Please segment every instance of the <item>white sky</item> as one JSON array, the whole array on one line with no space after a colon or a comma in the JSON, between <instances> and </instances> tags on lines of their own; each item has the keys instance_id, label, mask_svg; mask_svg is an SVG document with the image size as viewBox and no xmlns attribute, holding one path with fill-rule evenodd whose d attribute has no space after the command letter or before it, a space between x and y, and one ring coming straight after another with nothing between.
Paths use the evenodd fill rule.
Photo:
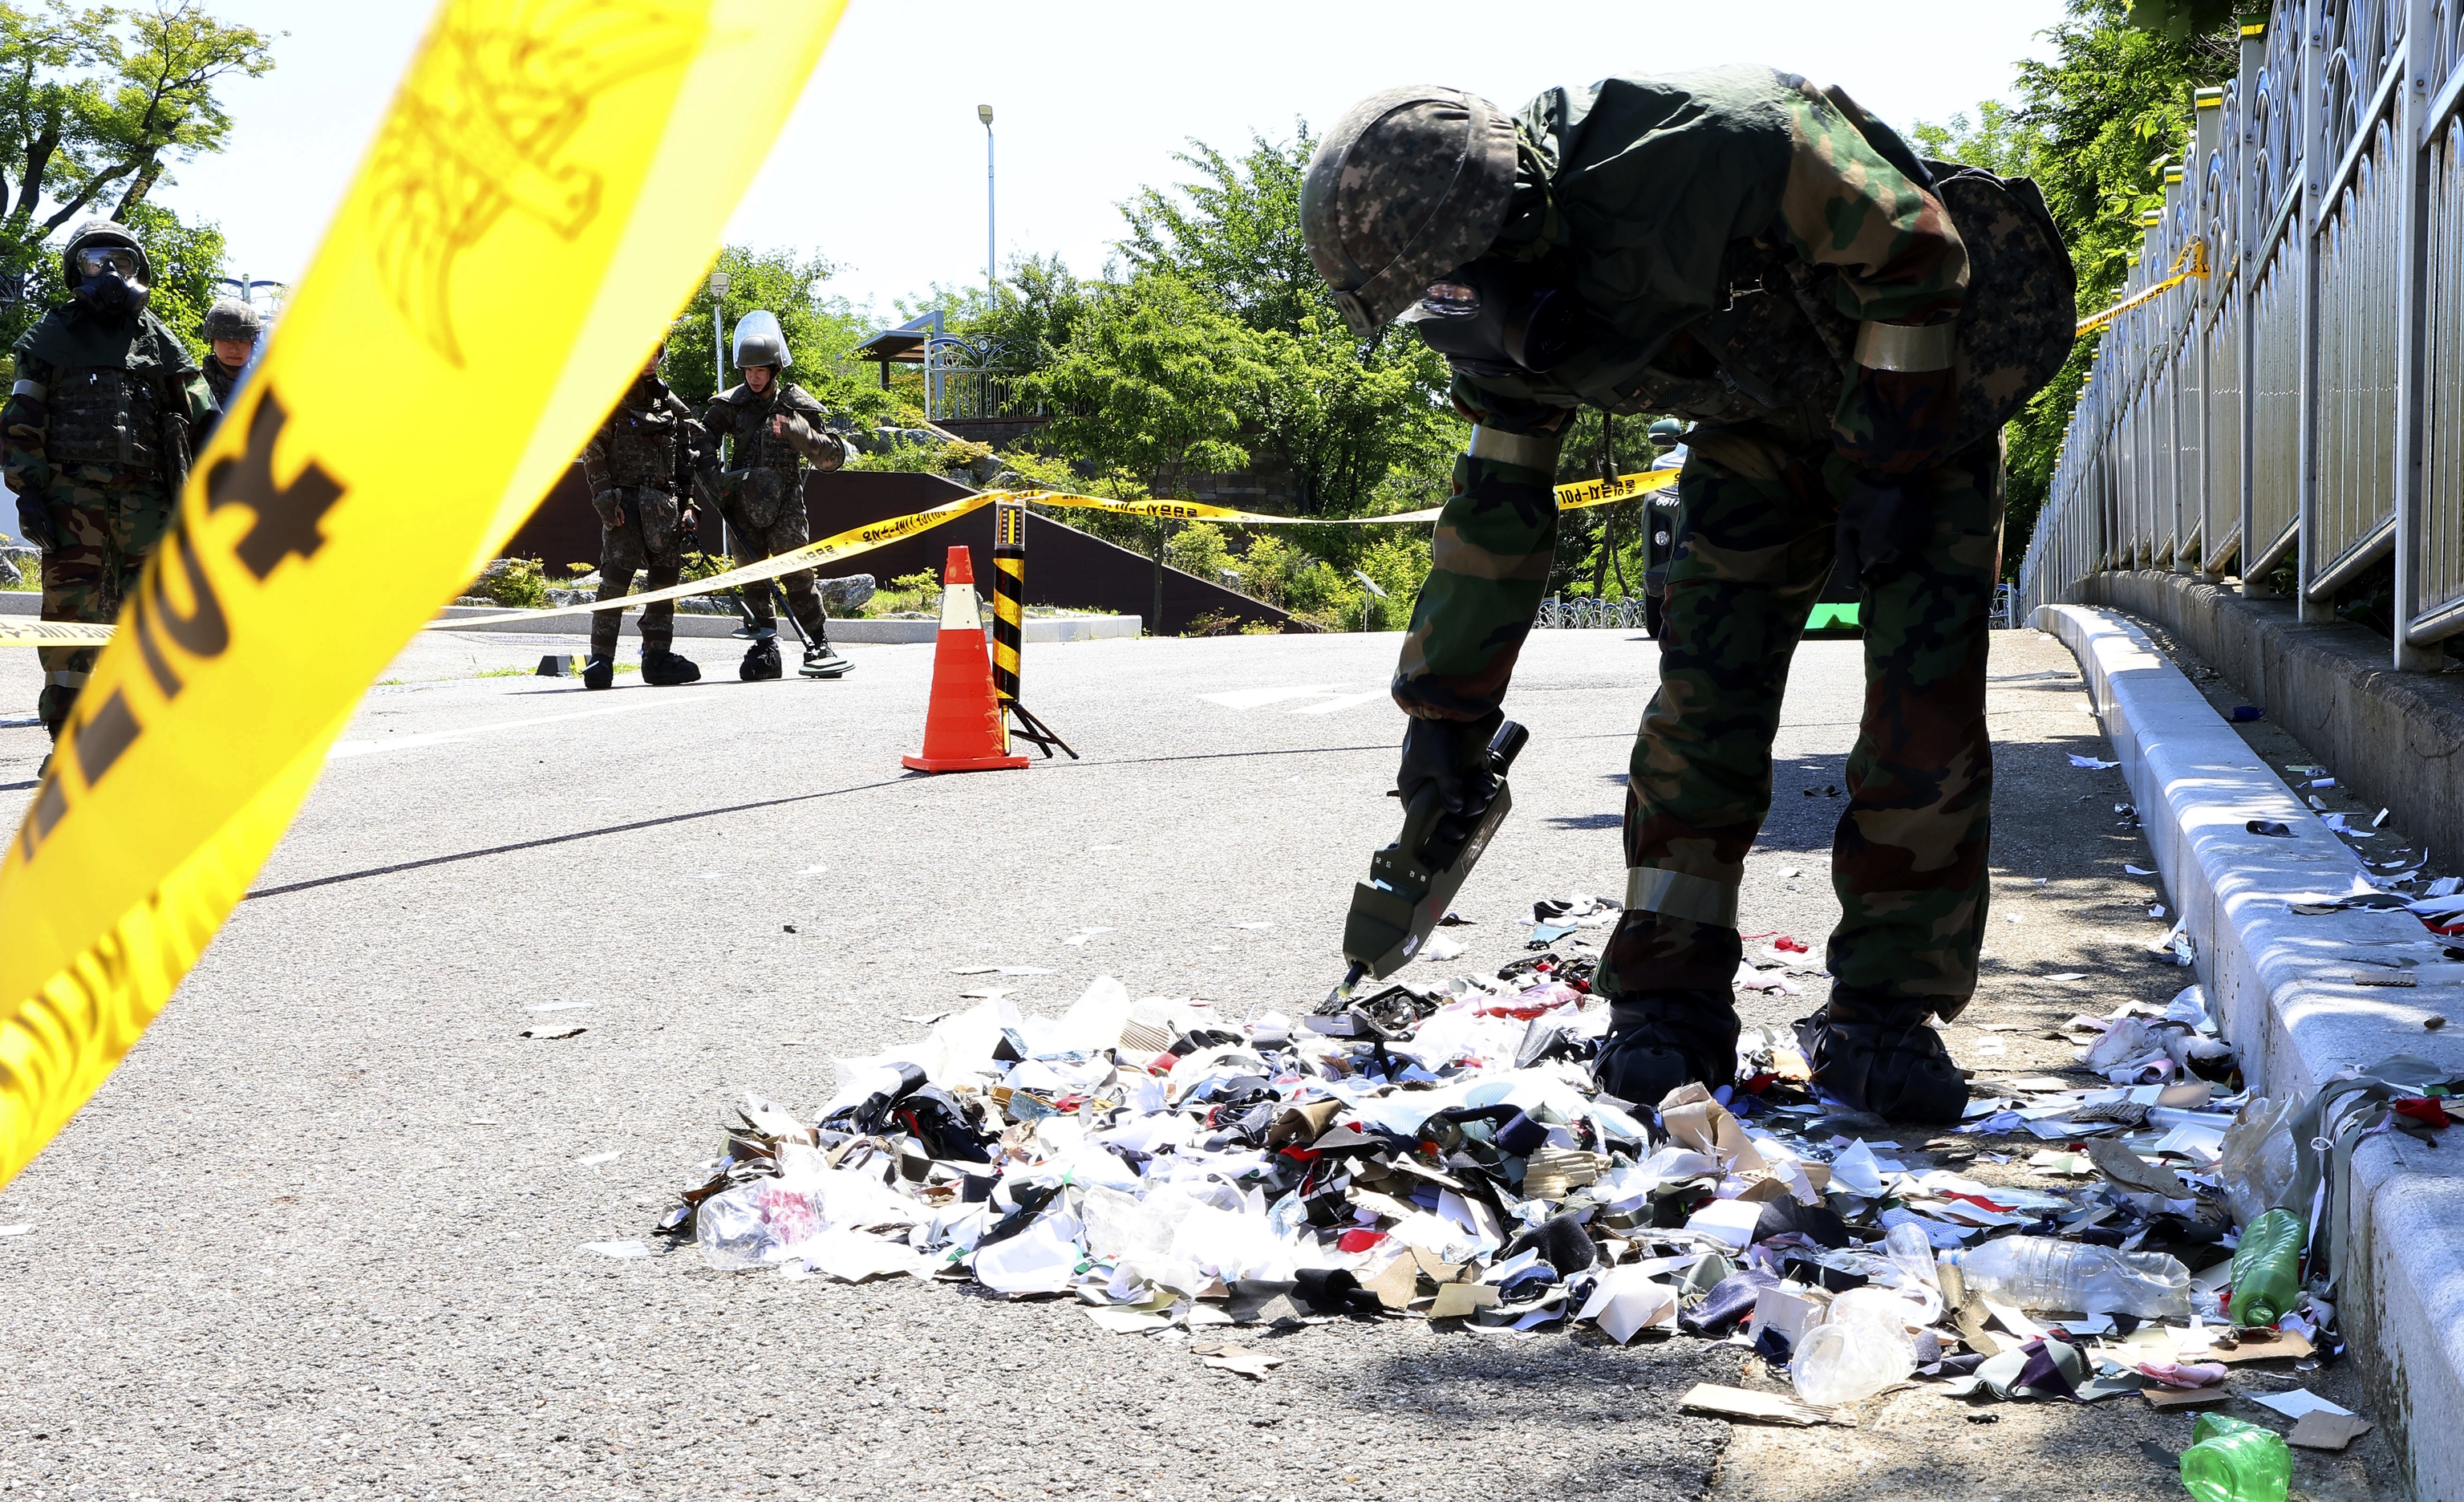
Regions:
<instances>
[{"instance_id":1,"label":"white sky","mask_svg":"<svg viewBox=\"0 0 2464 1502\"><path fill-rule=\"evenodd\" d=\"M844 266L829 289L886 313L892 298L983 276L984 138L975 106L994 105L1000 160L999 254L1060 253L1081 275L1099 272L1122 223L1114 206L1140 186L1177 180L1170 155L1191 136L1230 150L1255 131L1285 140L1300 116L1321 129L1358 98L1397 83L1440 82L1474 90L1512 109L1539 90L1620 71L1664 72L1728 61L1759 60L1840 86L1892 123L1937 119L2010 91L2013 61L2049 51L2036 33L2059 18L2062 0L1895 0L1885 8L1792 0L1646 5L1565 0L1546 8L1429 0L1387 7L1265 0L1209 4L855 0L771 158L725 232L729 242L817 250ZM291 35L276 42L276 70L224 91L236 124L229 152L185 166L155 197L185 216L219 221L230 243L229 273L290 280L304 268L385 108L431 9L422 0L212 0L218 15Z\"/></svg>"}]
</instances>

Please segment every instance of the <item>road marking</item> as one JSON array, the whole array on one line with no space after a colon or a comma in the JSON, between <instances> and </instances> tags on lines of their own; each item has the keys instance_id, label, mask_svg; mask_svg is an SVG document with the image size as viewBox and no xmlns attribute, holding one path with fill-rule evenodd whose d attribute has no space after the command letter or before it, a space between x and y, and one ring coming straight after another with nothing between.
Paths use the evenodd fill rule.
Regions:
<instances>
[{"instance_id":1,"label":"road marking","mask_svg":"<svg viewBox=\"0 0 2464 1502\"><path fill-rule=\"evenodd\" d=\"M439 744L493 732L539 726L682 703L684 696L646 696L644 701L561 715L527 718L456 729L399 737L382 740L340 740L329 749L328 760Z\"/></svg>"},{"instance_id":2,"label":"road marking","mask_svg":"<svg viewBox=\"0 0 2464 1502\"><path fill-rule=\"evenodd\" d=\"M1339 692L1336 685L1323 684L1279 688L1247 690L1199 696L1202 700L1240 710L1254 709L1297 698L1319 697Z\"/></svg>"},{"instance_id":3,"label":"road marking","mask_svg":"<svg viewBox=\"0 0 2464 1502\"><path fill-rule=\"evenodd\" d=\"M1376 700L1390 700L1390 690L1381 688L1365 692L1342 696L1323 703L1300 707L1287 712L1296 715L1327 715Z\"/></svg>"}]
</instances>

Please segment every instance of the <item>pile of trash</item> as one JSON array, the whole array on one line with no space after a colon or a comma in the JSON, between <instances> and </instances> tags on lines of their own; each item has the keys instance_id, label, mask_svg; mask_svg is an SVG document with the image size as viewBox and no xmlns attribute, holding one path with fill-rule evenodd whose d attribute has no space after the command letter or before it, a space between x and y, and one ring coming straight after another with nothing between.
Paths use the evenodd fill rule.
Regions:
<instances>
[{"instance_id":1,"label":"pile of trash","mask_svg":"<svg viewBox=\"0 0 2464 1502\"><path fill-rule=\"evenodd\" d=\"M1751 1346L1795 1396L1705 1386L1688 1398L1705 1411L1805 1424L1914 1378L1981 1400L2099 1399L2138 1392L2161 1407L2216 1402L2235 1363L2339 1357L2334 1309L2303 1283L2304 1206L2318 1168L2293 1143L2371 1130L2431 1131L2449 1082L2399 1067L2302 1102L2250 1099L2195 984L2164 1008L2135 1005L2073 1022L2097 1089L2048 1077L1979 1082L1964 1123L1915 1150L1856 1135L1881 1126L1815 1097L1795 1041L1768 1027L1746 1030L1736 1083L1639 1104L1601 1094L1587 1067L1609 1018L1589 979L1615 904L1582 896L1535 908L1530 955L1496 972L1234 1021L1200 1000L1132 996L1118 980L1099 979L1058 1018L1024 1015L1000 993L935 1021L914 1045L838 1065L839 1093L811 1117L748 1098L725 1149L661 1222L714 1267L854 1281L894 1275L971 1281L1000 1294L1068 1296L1104 1330L1180 1341L1207 1332L1210 1363L1262 1378L1278 1358L1223 1344L1219 1327L1296 1327L1346 1319L1422 1318L1512 1338L1586 1326L1617 1342L1675 1331ZM2031 1189L1972 1177L1993 1165L2079 1182ZM1771 946L1773 965L1803 954L1793 941Z\"/></svg>"}]
</instances>

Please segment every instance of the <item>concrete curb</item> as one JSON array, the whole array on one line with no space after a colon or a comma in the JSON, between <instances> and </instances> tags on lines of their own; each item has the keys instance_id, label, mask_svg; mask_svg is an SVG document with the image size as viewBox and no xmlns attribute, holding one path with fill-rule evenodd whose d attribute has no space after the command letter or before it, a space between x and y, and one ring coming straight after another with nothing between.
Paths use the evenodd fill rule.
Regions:
<instances>
[{"instance_id":1,"label":"concrete curb","mask_svg":"<svg viewBox=\"0 0 2464 1502\"><path fill-rule=\"evenodd\" d=\"M2035 618L2077 656L2171 897L2197 947L2197 969L2225 1035L2239 1048L2246 1075L2266 1094L2308 1094L2342 1070L2408 1052L2464 1070L2464 1030L2429 1032L2422 1024L2432 1013L2464 1020L2464 964L2445 962L2441 947L2409 914L2353 910L2317 917L2290 914L2287 902L2368 889L2362 865L2140 631L2113 612L2080 606L2047 606ZM2390 1425L2411 1496L2464 1496L2464 1156L2387 1133L2367 1140L2353 1157L2350 1264L2335 1296L2379 1421ZM2357 960L2417 959L2418 988L2396 990L2349 984ZM2290 840L2250 833L2248 820L2280 821L2294 830Z\"/></svg>"}]
</instances>

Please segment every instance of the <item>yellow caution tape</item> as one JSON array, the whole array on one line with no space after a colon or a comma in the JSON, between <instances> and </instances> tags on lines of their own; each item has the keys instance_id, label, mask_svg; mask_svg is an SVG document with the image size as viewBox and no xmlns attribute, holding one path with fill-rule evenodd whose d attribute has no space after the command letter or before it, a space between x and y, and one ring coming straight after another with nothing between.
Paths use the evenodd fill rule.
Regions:
<instances>
[{"instance_id":1,"label":"yellow caution tape","mask_svg":"<svg viewBox=\"0 0 2464 1502\"><path fill-rule=\"evenodd\" d=\"M2168 270L2171 274L2166 279L2118 302L2076 325L2075 335L2083 335L2105 325L2118 316L2134 308L2191 278L2208 279L2211 274L2203 240L2193 239L2186 245Z\"/></svg>"},{"instance_id":2,"label":"yellow caution tape","mask_svg":"<svg viewBox=\"0 0 2464 1502\"><path fill-rule=\"evenodd\" d=\"M615 401L709 262L718 234L811 72L844 0L685 0L585 6L525 0L446 0L256 372L196 462L177 514L74 710L57 754L0 862L0 1183L37 1153L125 1054L210 939L287 826L368 681L451 592L497 551ZM452 413L455 484L442 487L398 421L404 411Z\"/></svg>"},{"instance_id":3,"label":"yellow caution tape","mask_svg":"<svg viewBox=\"0 0 2464 1502\"><path fill-rule=\"evenodd\" d=\"M80 647L105 645L112 639L112 628L106 624L55 622L0 617L0 647Z\"/></svg>"},{"instance_id":4,"label":"yellow caution tape","mask_svg":"<svg viewBox=\"0 0 2464 1502\"><path fill-rule=\"evenodd\" d=\"M1439 508L1365 518L1307 518L1252 513L1208 503L1173 499L1117 499L1068 493L985 491L926 511L855 527L767 560L659 590L628 594L620 602L529 608L431 623L431 630L478 630L543 618L584 615L606 609L631 609L649 603L708 595L736 586L807 569L897 541L1001 500L1163 519L1220 520L1243 525L1277 524L1297 525L1433 522L1441 514ZM1595 480L1555 487L1560 510L1579 509L1630 499L1674 483L1678 472L1669 469L1623 476L1614 487Z\"/></svg>"},{"instance_id":5,"label":"yellow caution tape","mask_svg":"<svg viewBox=\"0 0 2464 1502\"><path fill-rule=\"evenodd\" d=\"M922 512L862 525L757 563L666 588L626 595L621 602L533 608L432 623L431 630L472 630L534 619L588 613L714 593L743 584L776 578L900 541L992 504L1000 496L986 492Z\"/></svg>"}]
</instances>

